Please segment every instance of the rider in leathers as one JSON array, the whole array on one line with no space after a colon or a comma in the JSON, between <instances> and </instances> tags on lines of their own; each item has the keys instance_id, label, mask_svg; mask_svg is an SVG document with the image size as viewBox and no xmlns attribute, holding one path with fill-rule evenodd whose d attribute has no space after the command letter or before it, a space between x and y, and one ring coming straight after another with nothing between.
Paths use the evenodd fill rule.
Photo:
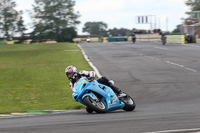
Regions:
<instances>
[{"instance_id":1,"label":"rider in leathers","mask_svg":"<svg viewBox=\"0 0 200 133\"><path fill-rule=\"evenodd\" d=\"M69 66L65 69L65 73L68 78L70 81L70 87L73 91L73 89L75 85L79 80L81 77L85 77L89 79L87 80L91 80L91 81L95 79L95 72L93 71L87 71L83 70L79 72L77 71L76 67L72 66ZM109 81L106 77L102 77L98 79L97 78L97 82L98 82L105 85L110 87L117 95L120 99L120 97L124 97L127 95L124 93L118 88L111 83Z\"/></svg>"}]
</instances>

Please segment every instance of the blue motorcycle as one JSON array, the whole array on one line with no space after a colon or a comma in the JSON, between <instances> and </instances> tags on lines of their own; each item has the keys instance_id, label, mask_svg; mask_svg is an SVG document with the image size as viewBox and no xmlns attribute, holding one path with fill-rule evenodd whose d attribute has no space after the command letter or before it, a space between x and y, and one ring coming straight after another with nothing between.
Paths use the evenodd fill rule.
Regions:
<instances>
[{"instance_id":1,"label":"blue motorcycle","mask_svg":"<svg viewBox=\"0 0 200 133\"><path fill-rule=\"evenodd\" d=\"M97 113L105 113L108 111L112 111L120 109L122 109L126 111L132 111L134 110L136 105L135 104L134 100L127 94L127 96L120 98L117 97L117 96L111 88L105 85L99 83L95 80L89 81L86 77L82 77L77 83L75 83L72 96L74 100L81 103L86 106L86 110L88 113L92 113L94 111ZM113 81L109 81L113 84L115 83Z\"/></svg>"}]
</instances>

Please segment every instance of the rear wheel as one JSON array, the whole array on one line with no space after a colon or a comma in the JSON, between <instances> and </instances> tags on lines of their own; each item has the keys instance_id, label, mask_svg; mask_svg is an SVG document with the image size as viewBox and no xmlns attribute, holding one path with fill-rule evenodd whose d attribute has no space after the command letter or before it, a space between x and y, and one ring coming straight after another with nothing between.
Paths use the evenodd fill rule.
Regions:
<instances>
[{"instance_id":1,"label":"rear wheel","mask_svg":"<svg viewBox=\"0 0 200 133\"><path fill-rule=\"evenodd\" d=\"M89 96L85 96L87 97L84 97L83 101L85 104L89 109L98 113L105 113L107 111L105 106L103 102L95 100L94 100Z\"/></svg>"},{"instance_id":2,"label":"rear wheel","mask_svg":"<svg viewBox=\"0 0 200 133\"><path fill-rule=\"evenodd\" d=\"M128 111L133 111L134 110L136 105L134 100L128 95L127 96L122 98L121 100L125 103L125 105L123 109L123 110Z\"/></svg>"}]
</instances>

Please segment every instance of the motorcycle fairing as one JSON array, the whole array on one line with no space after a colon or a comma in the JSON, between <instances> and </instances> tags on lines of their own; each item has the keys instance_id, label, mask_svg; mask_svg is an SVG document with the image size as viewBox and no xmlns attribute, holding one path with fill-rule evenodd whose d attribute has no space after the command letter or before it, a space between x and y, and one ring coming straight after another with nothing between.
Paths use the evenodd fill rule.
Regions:
<instances>
[{"instance_id":1,"label":"motorcycle fairing","mask_svg":"<svg viewBox=\"0 0 200 133\"><path fill-rule=\"evenodd\" d=\"M83 101L82 101L85 96L89 96L94 100L98 99L97 98L95 95L95 93L97 93L102 96L102 98L101 100L105 105L108 111L112 111L117 109L121 109L126 105L122 102L121 102L111 88L102 84L99 83L95 80L91 82L88 81L87 78L83 77L78 81L74 87L72 96L74 99L74 100L79 102L85 105Z\"/></svg>"}]
</instances>

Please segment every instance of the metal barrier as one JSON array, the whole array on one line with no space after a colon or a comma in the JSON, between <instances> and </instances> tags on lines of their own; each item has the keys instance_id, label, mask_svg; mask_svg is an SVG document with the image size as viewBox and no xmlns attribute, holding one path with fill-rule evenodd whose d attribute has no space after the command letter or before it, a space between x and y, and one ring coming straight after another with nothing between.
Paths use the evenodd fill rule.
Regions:
<instances>
[{"instance_id":1,"label":"metal barrier","mask_svg":"<svg viewBox=\"0 0 200 133\"><path fill-rule=\"evenodd\" d=\"M176 43L185 44L185 36L183 35L169 35L165 36L167 37L167 42L165 43Z\"/></svg>"}]
</instances>

